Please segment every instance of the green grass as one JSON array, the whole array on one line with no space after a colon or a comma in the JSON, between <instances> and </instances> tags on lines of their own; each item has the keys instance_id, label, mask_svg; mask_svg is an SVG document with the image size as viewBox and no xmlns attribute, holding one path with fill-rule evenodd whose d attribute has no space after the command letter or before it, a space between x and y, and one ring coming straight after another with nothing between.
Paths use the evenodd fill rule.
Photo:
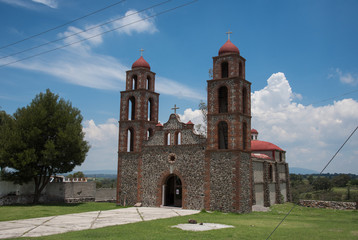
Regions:
<instances>
[{"instance_id":1,"label":"green grass","mask_svg":"<svg viewBox=\"0 0 358 240\"><path fill-rule=\"evenodd\" d=\"M115 203L106 203L86 202L88 203L64 204L56 204L34 205L26 205L4 206L0 206L0 221L5 221L43 217L59 215L86 212L102 210L109 210L118 208Z\"/></svg>"},{"instance_id":2,"label":"green grass","mask_svg":"<svg viewBox=\"0 0 358 240\"><path fill-rule=\"evenodd\" d=\"M266 239L270 233L281 220L292 206L292 204L275 205L270 212L258 212L247 214L227 214L218 212L210 213L203 212L196 215L136 223L109 227L98 229L72 232L33 239L77 239L139 239L241 239ZM270 239L354 239L358 239L358 211L319 209L305 208L297 206L273 235ZM190 217L198 222L217 223L232 225L236 228L216 230L201 232L190 232L170 227L180 223L186 223Z\"/></svg>"}]
</instances>

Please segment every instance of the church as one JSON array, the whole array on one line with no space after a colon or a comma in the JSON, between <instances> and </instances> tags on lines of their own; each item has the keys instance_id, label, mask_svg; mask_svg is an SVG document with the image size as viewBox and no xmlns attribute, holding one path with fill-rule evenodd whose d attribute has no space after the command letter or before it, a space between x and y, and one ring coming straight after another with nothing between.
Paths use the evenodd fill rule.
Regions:
<instances>
[{"instance_id":1,"label":"church","mask_svg":"<svg viewBox=\"0 0 358 240\"><path fill-rule=\"evenodd\" d=\"M194 130L194 124L190 121L186 123L182 122L176 113L170 115L168 121L162 125L158 120L159 104L159 95L155 90L155 73L151 71L149 63L141 56L126 73L126 90L121 92L119 130L117 188L117 205L136 205L159 207L165 206L178 207L186 209L202 209L241 213L251 212L253 205L268 206L290 200L289 170L285 157L285 151L271 143L258 140L258 133L255 129L251 129L251 83L245 79L245 65L246 59L241 56L238 48L229 40L219 49L218 56L213 57L213 78L207 81L207 132L206 137L197 134Z\"/></svg>"}]
</instances>

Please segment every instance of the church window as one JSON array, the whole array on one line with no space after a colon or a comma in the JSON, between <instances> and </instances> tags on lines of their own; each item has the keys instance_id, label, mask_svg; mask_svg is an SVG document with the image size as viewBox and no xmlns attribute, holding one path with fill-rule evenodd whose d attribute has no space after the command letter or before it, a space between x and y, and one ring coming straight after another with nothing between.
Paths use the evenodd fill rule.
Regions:
<instances>
[{"instance_id":1,"label":"church window","mask_svg":"<svg viewBox=\"0 0 358 240\"><path fill-rule=\"evenodd\" d=\"M244 87L242 90L242 110L244 114L247 114L247 89Z\"/></svg>"},{"instance_id":2,"label":"church window","mask_svg":"<svg viewBox=\"0 0 358 240\"><path fill-rule=\"evenodd\" d=\"M147 141L149 138L150 137L153 135L153 131L150 127L147 131Z\"/></svg>"},{"instance_id":3,"label":"church window","mask_svg":"<svg viewBox=\"0 0 358 240\"><path fill-rule=\"evenodd\" d=\"M165 138L165 144L167 145L171 145L171 134L170 133L166 133Z\"/></svg>"},{"instance_id":4,"label":"church window","mask_svg":"<svg viewBox=\"0 0 358 240\"><path fill-rule=\"evenodd\" d=\"M133 75L132 80L132 88L133 90L137 89L138 86L137 75Z\"/></svg>"},{"instance_id":5,"label":"church window","mask_svg":"<svg viewBox=\"0 0 358 240\"><path fill-rule=\"evenodd\" d=\"M175 135L175 145L181 145L181 132L176 132Z\"/></svg>"},{"instance_id":6,"label":"church window","mask_svg":"<svg viewBox=\"0 0 358 240\"><path fill-rule=\"evenodd\" d=\"M135 97L133 96L129 98L128 103L129 107L128 105L128 111L129 117L128 115L128 120L135 120L135 109L136 111Z\"/></svg>"},{"instance_id":7,"label":"church window","mask_svg":"<svg viewBox=\"0 0 358 240\"><path fill-rule=\"evenodd\" d=\"M221 64L221 77L224 78L228 78L228 69L229 71L228 66L228 62L224 62L222 63Z\"/></svg>"},{"instance_id":8,"label":"church window","mask_svg":"<svg viewBox=\"0 0 358 240\"><path fill-rule=\"evenodd\" d=\"M150 97L148 101L148 106L147 113L148 113L147 117L148 121L153 121L153 107L152 100Z\"/></svg>"},{"instance_id":9,"label":"church window","mask_svg":"<svg viewBox=\"0 0 358 240\"><path fill-rule=\"evenodd\" d=\"M146 84L146 88L147 90L151 90L150 85L151 87L151 80L150 76L147 76Z\"/></svg>"},{"instance_id":10,"label":"church window","mask_svg":"<svg viewBox=\"0 0 358 240\"><path fill-rule=\"evenodd\" d=\"M228 124L226 122L222 121L223 122L219 122L218 127L218 148L221 149L228 149Z\"/></svg>"},{"instance_id":11,"label":"church window","mask_svg":"<svg viewBox=\"0 0 358 240\"><path fill-rule=\"evenodd\" d=\"M226 86L221 86L218 91L219 109L219 113L227 113L228 111L228 90Z\"/></svg>"},{"instance_id":12,"label":"church window","mask_svg":"<svg viewBox=\"0 0 358 240\"><path fill-rule=\"evenodd\" d=\"M133 129L129 128L127 132L127 152L133 152L134 150L134 133Z\"/></svg>"},{"instance_id":13,"label":"church window","mask_svg":"<svg viewBox=\"0 0 358 240\"><path fill-rule=\"evenodd\" d=\"M243 69L241 61L239 64L239 77L242 78L243 78Z\"/></svg>"},{"instance_id":14,"label":"church window","mask_svg":"<svg viewBox=\"0 0 358 240\"><path fill-rule=\"evenodd\" d=\"M244 121L242 131L242 135L243 149L245 150L247 147L246 138L247 140L247 125Z\"/></svg>"}]
</instances>

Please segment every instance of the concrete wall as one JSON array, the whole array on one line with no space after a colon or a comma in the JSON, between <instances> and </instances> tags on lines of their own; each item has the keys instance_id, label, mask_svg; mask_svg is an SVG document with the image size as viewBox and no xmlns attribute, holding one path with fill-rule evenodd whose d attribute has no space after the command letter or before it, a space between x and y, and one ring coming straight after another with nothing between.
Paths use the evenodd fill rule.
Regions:
<instances>
[{"instance_id":1,"label":"concrete wall","mask_svg":"<svg viewBox=\"0 0 358 240\"><path fill-rule=\"evenodd\" d=\"M95 201L96 191L96 186L95 182L66 182L64 183L49 183L42 192L42 194L40 198L40 202L76 202ZM14 184L11 182L0 181L0 205L17 204L27 204L32 202L34 189L34 183L32 182L22 185ZM115 193L112 195L115 196Z\"/></svg>"},{"instance_id":2,"label":"concrete wall","mask_svg":"<svg viewBox=\"0 0 358 240\"><path fill-rule=\"evenodd\" d=\"M34 185L31 181L31 183L21 185L6 181L0 181L0 197L8 195L22 195L33 194L34 192Z\"/></svg>"},{"instance_id":3,"label":"concrete wall","mask_svg":"<svg viewBox=\"0 0 358 240\"><path fill-rule=\"evenodd\" d=\"M102 201L109 202L114 202L116 199L116 188L99 188L101 189L96 189L95 201L97 201L104 202Z\"/></svg>"},{"instance_id":4,"label":"concrete wall","mask_svg":"<svg viewBox=\"0 0 358 240\"><path fill-rule=\"evenodd\" d=\"M256 205L264 206L264 195L263 184L255 184L255 193Z\"/></svg>"}]
</instances>

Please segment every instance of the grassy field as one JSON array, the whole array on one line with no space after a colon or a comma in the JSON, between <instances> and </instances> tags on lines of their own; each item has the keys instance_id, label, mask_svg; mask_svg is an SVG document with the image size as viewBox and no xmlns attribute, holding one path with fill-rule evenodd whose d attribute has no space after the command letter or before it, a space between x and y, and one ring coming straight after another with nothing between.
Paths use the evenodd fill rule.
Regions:
<instances>
[{"instance_id":1,"label":"grassy field","mask_svg":"<svg viewBox=\"0 0 358 240\"><path fill-rule=\"evenodd\" d=\"M292 204L286 204L273 206L270 212L257 212L249 214L228 214L217 212L210 213L204 212L195 215L183 217L179 217L122 225L97 229L74 232L31 239L97 239L241 239L266 239L270 233L281 220L292 206ZM270 239L358 239L358 211L349 211L305 208L301 207L296 207L286 220L274 234ZM236 228L200 232L193 232L185 231L171 227L174 225L187 222L189 218L195 219L199 222L216 223L232 225Z\"/></svg>"},{"instance_id":2,"label":"grassy field","mask_svg":"<svg viewBox=\"0 0 358 240\"><path fill-rule=\"evenodd\" d=\"M113 203L103 203L87 202L89 203L65 204L56 204L52 205L48 204L44 205L30 205L8 206L0 206L0 221L7 221L21 219L25 219L51 216L67 214L76 213L87 212L101 210L109 210L119 208Z\"/></svg>"}]
</instances>

